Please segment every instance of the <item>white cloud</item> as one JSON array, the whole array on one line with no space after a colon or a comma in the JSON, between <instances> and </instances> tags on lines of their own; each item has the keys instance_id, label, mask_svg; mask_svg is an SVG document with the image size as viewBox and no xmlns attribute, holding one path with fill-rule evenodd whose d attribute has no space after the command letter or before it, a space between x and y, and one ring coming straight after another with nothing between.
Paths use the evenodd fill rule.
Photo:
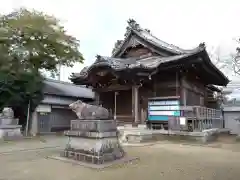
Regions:
<instances>
[{"instance_id":1,"label":"white cloud","mask_svg":"<svg viewBox=\"0 0 240 180\"><path fill-rule=\"evenodd\" d=\"M79 0L9 0L1 3L0 12L8 12L15 8L22 7L32 8L43 11L47 13L52 14L63 20L65 26L69 33L77 37L81 41L81 45L80 49L86 59L85 64L89 64L93 62L96 54L106 55L110 55L112 49L115 41L122 38L125 31L127 18L134 18L142 27L150 29L155 36L165 41L187 49L195 47L201 42L206 42L207 47L215 47L220 46L224 53L228 54L228 52L235 50L235 44L233 38L240 36L240 23L237 23L240 15L239 6L240 8L240 1L236 0L203 0L199 1L187 0L150 0L146 1L142 0L87 0L83 1ZM78 72L84 65L77 65L73 68L65 68L62 72L62 79L67 80L71 72Z\"/></svg>"}]
</instances>

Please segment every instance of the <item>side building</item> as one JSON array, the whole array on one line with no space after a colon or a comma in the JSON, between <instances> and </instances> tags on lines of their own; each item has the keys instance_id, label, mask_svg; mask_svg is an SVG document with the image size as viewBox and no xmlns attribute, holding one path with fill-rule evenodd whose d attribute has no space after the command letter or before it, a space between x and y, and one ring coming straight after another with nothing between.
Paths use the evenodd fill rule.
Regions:
<instances>
[{"instance_id":1,"label":"side building","mask_svg":"<svg viewBox=\"0 0 240 180\"><path fill-rule=\"evenodd\" d=\"M111 57L102 56L98 55L94 63L90 66L85 68L79 73L73 73L70 79L74 84L91 86L96 93L98 102L107 108L112 110L114 118L119 122L137 124L146 122L144 121L153 118L149 113L149 99L157 98L162 99L170 98L178 99L181 107L192 107L194 106L214 108L218 107L217 101L213 95L215 91L220 91L213 85L226 86L230 80L212 63L206 50L205 44L201 43L198 47L190 50L185 50L156 38L150 31L142 28L133 20L129 20L127 30L124 40L120 40ZM162 121L163 115L166 122L169 118L164 116L173 112L165 111L157 111L153 113L158 116L156 120Z\"/></svg>"},{"instance_id":2,"label":"side building","mask_svg":"<svg viewBox=\"0 0 240 180\"><path fill-rule=\"evenodd\" d=\"M240 82L238 81L232 81L226 86L228 87L224 87L222 91L224 97L223 104L223 115L225 124L225 128L229 129L231 134L239 134L240 132L240 126L239 122L240 118Z\"/></svg>"},{"instance_id":3,"label":"side building","mask_svg":"<svg viewBox=\"0 0 240 180\"><path fill-rule=\"evenodd\" d=\"M90 103L94 103L94 93L91 89L75 85L71 83L56 80L46 79L44 82L44 87L43 91L44 95L44 99L42 101L35 110L32 115L29 125L29 130L32 135L41 134L52 133L66 130L70 128L70 121L77 118L75 114L68 106L73 102L79 99L85 102Z\"/></svg>"}]
</instances>

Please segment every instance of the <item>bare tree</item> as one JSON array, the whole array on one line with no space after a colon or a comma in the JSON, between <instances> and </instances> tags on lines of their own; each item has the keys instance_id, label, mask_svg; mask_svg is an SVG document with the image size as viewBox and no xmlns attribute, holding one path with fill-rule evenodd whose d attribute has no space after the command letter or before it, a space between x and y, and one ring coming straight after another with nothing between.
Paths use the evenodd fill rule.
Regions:
<instances>
[{"instance_id":1,"label":"bare tree","mask_svg":"<svg viewBox=\"0 0 240 180\"><path fill-rule=\"evenodd\" d=\"M221 70L224 71L231 71L233 68L233 56L230 54L226 56L221 54L221 49L219 45L218 47L214 48L213 46L210 50L209 48L209 54L210 58L212 61L216 66L217 67Z\"/></svg>"},{"instance_id":2,"label":"bare tree","mask_svg":"<svg viewBox=\"0 0 240 180\"><path fill-rule=\"evenodd\" d=\"M236 49L236 53L237 54L233 55L233 69L235 74L240 75L240 47L239 48L238 46ZM239 47L240 45L240 38L236 40L237 44L239 44Z\"/></svg>"}]
</instances>

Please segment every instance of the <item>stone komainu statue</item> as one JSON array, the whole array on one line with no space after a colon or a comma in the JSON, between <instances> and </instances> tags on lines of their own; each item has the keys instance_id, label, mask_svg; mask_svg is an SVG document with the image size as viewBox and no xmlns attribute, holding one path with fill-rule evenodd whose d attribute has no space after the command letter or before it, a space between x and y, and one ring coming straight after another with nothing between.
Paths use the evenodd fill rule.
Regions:
<instances>
[{"instance_id":1,"label":"stone komainu statue","mask_svg":"<svg viewBox=\"0 0 240 180\"><path fill-rule=\"evenodd\" d=\"M89 120L94 119L98 120L99 119L109 119L109 111L107 109L100 106L93 105L87 104L79 100L77 100L77 101L69 105L69 106L76 114L79 119L84 119Z\"/></svg>"},{"instance_id":2,"label":"stone komainu statue","mask_svg":"<svg viewBox=\"0 0 240 180\"><path fill-rule=\"evenodd\" d=\"M1 113L0 112L0 117L7 118L14 118L14 113L12 109L13 108L6 107L4 108L3 109Z\"/></svg>"}]
</instances>

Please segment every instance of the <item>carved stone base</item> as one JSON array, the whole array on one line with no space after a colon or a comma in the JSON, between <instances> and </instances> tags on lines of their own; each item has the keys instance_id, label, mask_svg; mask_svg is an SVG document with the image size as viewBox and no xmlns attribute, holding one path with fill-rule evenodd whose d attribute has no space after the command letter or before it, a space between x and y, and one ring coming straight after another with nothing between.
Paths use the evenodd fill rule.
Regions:
<instances>
[{"instance_id":1,"label":"carved stone base","mask_svg":"<svg viewBox=\"0 0 240 180\"><path fill-rule=\"evenodd\" d=\"M111 162L121 158L125 155L124 151L120 145L117 134L116 124L114 120L71 120L71 130L65 132L65 135L69 137L69 141L67 144L65 149L61 155L62 156L67 158L94 164L102 164L107 162Z\"/></svg>"},{"instance_id":2,"label":"carved stone base","mask_svg":"<svg viewBox=\"0 0 240 180\"><path fill-rule=\"evenodd\" d=\"M70 163L76 165L84 166L85 167L95 169L101 169L109 167L115 165L122 164L126 164L130 162L133 162L139 160L139 158L137 157L132 157L124 156L123 158L113 161L101 164L88 163L83 161L76 161L76 160L64 157L56 156L49 156L48 158L61 161L63 162Z\"/></svg>"},{"instance_id":3,"label":"carved stone base","mask_svg":"<svg viewBox=\"0 0 240 180\"><path fill-rule=\"evenodd\" d=\"M116 123L114 120L71 120L71 130L94 132L102 132L115 131L117 130Z\"/></svg>"},{"instance_id":4,"label":"carved stone base","mask_svg":"<svg viewBox=\"0 0 240 180\"><path fill-rule=\"evenodd\" d=\"M23 137L21 133L21 126L19 125L3 125L1 126L0 127L0 140L12 140L21 139Z\"/></svg>"}]
</instances>

